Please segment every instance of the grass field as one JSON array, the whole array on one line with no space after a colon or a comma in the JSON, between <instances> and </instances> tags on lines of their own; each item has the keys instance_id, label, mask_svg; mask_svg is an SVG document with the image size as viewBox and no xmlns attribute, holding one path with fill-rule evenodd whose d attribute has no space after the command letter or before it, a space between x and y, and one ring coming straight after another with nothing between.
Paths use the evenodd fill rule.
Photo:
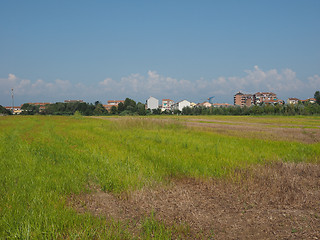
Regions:
<instances>
[{"instance_id":1,"label":"grass field","mask_svg":"<svg viewBox=\"0 0 320 240\"><path fill-rule=\"evenodd\" d=\"M186 126L185 122L221 123L227 125L238 124L268 124L273 127L311 128L312 131L319 131L320 117L235 117L225 116L205 117L109 118L60 117L46 116L8 116L0 118L0 238L5 239L19 238L24 239L152 239L186 238L190 231L190 226L179 223L170 225L158 218L151 212L138 220L134 228L128 220L111 219L105 216L98 216L87 211L80 213L70 203L70 198L101 191L120 198L127 194L145 189L155 189L159 186L165 186L183 179L196 179L200 181L219 179L236 182L240 181L242 172L253 167L277 162L308 163L318 167L320 160L320 140L316 139L312 144L301 141L264 138L240 130L238 135L218 131ZM196 237L201 238L201 231Z\"/></svg>"}]
</instances>

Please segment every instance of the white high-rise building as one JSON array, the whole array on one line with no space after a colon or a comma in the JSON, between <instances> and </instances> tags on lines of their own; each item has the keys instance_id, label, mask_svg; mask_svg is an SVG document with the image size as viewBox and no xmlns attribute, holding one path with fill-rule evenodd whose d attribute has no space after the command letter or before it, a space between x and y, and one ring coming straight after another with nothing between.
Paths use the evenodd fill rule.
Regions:
<instances>
[{"instance_id":1,"label":"white high-rise building","mask_svg":"<svg viewBox=\"0 0 320 240\"><path fill-rule=\"evenodd\" d=\"M150 110L157 109L159 108L159 100L151 96L147 99L146 103L147 107L147 109L152 109Z\"/></svg>"}]
</instances>

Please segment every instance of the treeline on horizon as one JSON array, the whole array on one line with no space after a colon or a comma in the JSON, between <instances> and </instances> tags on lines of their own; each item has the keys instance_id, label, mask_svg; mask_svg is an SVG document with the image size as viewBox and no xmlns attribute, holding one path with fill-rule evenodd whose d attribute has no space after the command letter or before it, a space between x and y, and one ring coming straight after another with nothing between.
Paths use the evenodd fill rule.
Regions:
<instances>
[{"instance_id":1,"label":"treeline on horizon","mask_svg":"<svg viewBox=\"0 0 320 240\"><path fill-rule=\"evenodd\" d=\"M289 115L320 115L320 93L318 90L314 95L316 103L305 102L305 103L300 102L297 104L271 105L267 104L255 105L248 107L246 106L242 107L238 106L220 107L210 107L210 108L198 106L199 107L186 107L182 109L182 111L177 110L171 111L161 111L160 108L151 110L149 109L145 109L145 104L140 102L136 103L133 99L127 98L125 99L124 103L120 103L117 107L113 105L109 112L104 108L101 102L97 101L93 104L84 102L72 102L68 103L58 102L46 105L45 109L41 110L41 112L39 106L26 103L22 105L21 109L22 109L21 115L33 115L37 114L44 115L74 115L75 113L87 116L99 116L118 115L122 116L129 115L138 115L142 116L149 115L170 115L174 114L189 115ZM12 115L11 111L6 109L0 105L0 114Z\"/></svg>"}]
</instances>

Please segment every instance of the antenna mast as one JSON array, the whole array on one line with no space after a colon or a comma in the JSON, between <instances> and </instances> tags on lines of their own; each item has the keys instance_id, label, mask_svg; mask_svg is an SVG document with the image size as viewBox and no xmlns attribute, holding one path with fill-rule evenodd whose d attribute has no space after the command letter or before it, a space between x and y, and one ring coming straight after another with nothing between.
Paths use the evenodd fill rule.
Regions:
<instances>
[{"instance_id":1,"label":"antenna mast","mask_svg":"<svg viewBox=\"0 0 320 240\"><path fill-rule=\"evenodd\" d=\"M14 95L13 88L11 89L12 103L12 114L14 114Z\"/></svg>"}]
</instances>

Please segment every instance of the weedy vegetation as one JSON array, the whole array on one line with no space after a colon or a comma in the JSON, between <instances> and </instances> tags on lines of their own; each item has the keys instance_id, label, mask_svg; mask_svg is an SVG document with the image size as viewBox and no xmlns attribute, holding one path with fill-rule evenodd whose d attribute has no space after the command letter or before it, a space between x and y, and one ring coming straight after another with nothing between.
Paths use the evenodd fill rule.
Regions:
<instances>
[{"instance_id":1,"label":"weedy vegetation","mask_svg":"<svg viewBox=\"0 0 320 240\"><path fill-rule=\"evenodd\" d=\"M253 165L271 162L305 162L318 164L320 157L320 143L307 144L294 141L283 141L225 135L221 133L187 128L182 124L187 118L144 118L134 117L130 118L102 119L86 118L77 114L69 117L49 116L0 116L0 238L7 239L133 239L163 239L180 238L179 226L171 227L155 219L152 213L143 220L138 227L138 231L133 231L125 221L120 221L94 216L89 213L79 215L68 203L69 196L93 191L91 186L98 186L102 191L117 194L147 188L156 188L158 184L166 184L174 179L191 178L199 179L220 178L232 179L236 177L235 171L248 168ZM291 124L311 126L315 127L319 126L319 118L314 117L278 118L238 117L243 121ZM217 117L218 120L235 119L231 117ZM198 117L209 122L210 118Z\"/></svg>"}]
</instances>

